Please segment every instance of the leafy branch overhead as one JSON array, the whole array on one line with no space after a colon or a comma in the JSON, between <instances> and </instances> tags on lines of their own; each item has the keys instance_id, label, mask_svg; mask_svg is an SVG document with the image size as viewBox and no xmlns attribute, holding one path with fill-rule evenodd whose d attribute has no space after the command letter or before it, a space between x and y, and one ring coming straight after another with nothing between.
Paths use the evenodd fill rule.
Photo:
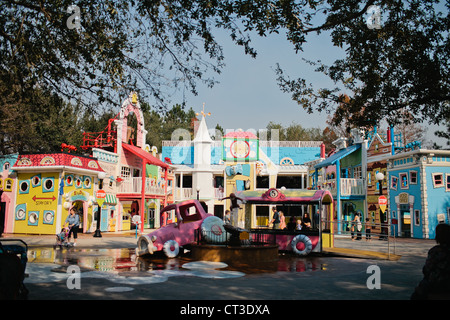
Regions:
<instances>
[{"instance_id":1,"label":"leafy branch overhead","mask_svg":"<svg viewBox=\"0 0 450 320\"><path fill-rule=\"evenodd\" d=\"M309 62L336 83L334 88L316 88L306 80L287 73L281 60L277 72L278 82L282 90L291 94L293 99L309 112L322 111L335 114L334 122L338 123L345 119L356 125L373 125L383 118L395 124L398 110L407 111L414 116L413 121L426 121L438 123L449 115L449 4L430 0L363 1L249 0L147 0L143 1L131 0L64 0L56 1L0 0L0 113L7 114L6 108L16 108L16 114L24 113L32 104L32 96L46 92L57 95L74 104L93 110L101 106L114 105L132 90L138 91L141 99L164 109L168 104L167 99L176 91L197 93L198 82L212 87L216 82L214 77L225 67L225 59L222 48L215 35L218 29L224 29L235 44L243 47L244 53L256 58L257 52L252 46L251 37L278 33L292 43L300 58L309 36L318 33L329 32L333 44L345 50L345 58L336 60L330 67L316 61ZM376 29L367 27L368 9L375 4L381 13L381 27ZM77 28L69 28L67 23L75 14L67 9L75 5L80 9Z\"/></svg>"}]
</instances>

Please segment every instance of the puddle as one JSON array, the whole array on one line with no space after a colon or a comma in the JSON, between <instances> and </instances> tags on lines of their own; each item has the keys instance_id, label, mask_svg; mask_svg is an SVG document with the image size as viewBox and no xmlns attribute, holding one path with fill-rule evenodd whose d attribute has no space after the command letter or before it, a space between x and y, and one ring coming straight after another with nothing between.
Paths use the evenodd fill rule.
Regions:
<instances>
[{"instance_id":1,"label":"puddle","mask_svg":"<svg viewBox=\"0 0 450 320\"><path fill-rule=\"evenodd\" d=\"M290 254L280 254L277 261L261 262L250 265L237 262L230 263L218 262L206 262L193 261L190 257L189 253L181 255L179 257L170 259L161 254L144 257L137 257L135 253L135 249L90 249L68 248L59 249L47 248L33 248L28 250L28 263L45 263L65 266L74 264L79 266L82 271L118 272L123 274L133 272L177 271L182 272L188 271L198 273L203 270L215 270L239 272L247 274L287 272L311 272L321 270L327 270L327 266L321 258L316 256L300 257ZM53 272L65 272L65 268L53 268Z\"/></svg>"}]
</instances>

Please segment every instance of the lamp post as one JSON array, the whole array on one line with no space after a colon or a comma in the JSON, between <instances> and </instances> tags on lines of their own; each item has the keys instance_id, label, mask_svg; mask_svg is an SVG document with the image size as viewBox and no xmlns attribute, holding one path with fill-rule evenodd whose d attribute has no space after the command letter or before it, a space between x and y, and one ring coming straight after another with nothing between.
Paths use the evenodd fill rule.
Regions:
<instances>
[{"instance_id":1,"label":"lamp post","mask_svg":"<svg viewBox=\"0 0 450 320\"><path fill-rule=\"evenodd\" d=\"M103 199L101 202L101 204L98 204L97 220L97 224L95 233L94 233L93 237L102 237L100 228L101 220L101 208L103 203ZM99 185L99 190L102 190L103 186L103 180L106 176L106 173L104 172L100 172L98 173Z\"/></svg>"}]
</instances>

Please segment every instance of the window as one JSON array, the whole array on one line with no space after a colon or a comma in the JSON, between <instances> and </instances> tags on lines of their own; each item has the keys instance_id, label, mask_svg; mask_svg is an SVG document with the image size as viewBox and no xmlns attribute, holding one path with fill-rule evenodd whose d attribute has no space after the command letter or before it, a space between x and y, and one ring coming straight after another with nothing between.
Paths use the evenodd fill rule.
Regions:
<instances>
[{"instance_id":1,"label":"window","mask_svg":"<svg viewBox=\"0 0 450 320\"><path fill-rule=\"evenodd\" d=\"M131 175L131 169L128 167L124 167L124 165L121 169L121 177L124 178L129 178Z\"/></svg>"},{"instance_id":2,"label":"window","mask_svg":"<svg viewBox=\"0 0 450 320\"><path fill-rule=\"evenodd\" d=\"M371 182L372 178L371 180L372 176L372 173L370 171L366 174L368 175L367 179L369 187L370 186L373 184Z\"/></svg>"},{"instance_id":3,"label":"window","mask_svg":"<svg viewBox=\"0 0 450 320\"><path fill-rule=\"evenodd\" d=\"M50 177L48 178L41 179L43 180L42 185L43 188L42 189L43 192L53 192L54 190L54 179Z\"/></svg>"},{"instance_id":4,"label":"window","mask_svg":"<svg viewBox=\"0 0 450 320\"><path fill-rule=\"evenodd\" d=\"M13 181L11 178L7 178L4 180L4 184L3 189L4 191L8 191L10 192L12 191Z\"/></svg>"},{"instance_id":5,"label":"window","mask_svg":"<svg viewBox=\"0 0 450 320\"><path fill-rule=\"evenodd\" d=\"M419 226L420 224L420 210L414 210L414 221L416 226Z\"/></svg>"},{"instance_id":6,"label":"window","mask_svg":"<svg viewBox=\"0 0 450 320\"><path fill-rule=\"evenodd\" d=\"M400 185L401 189L408 189L409 185L408 187L408 174L406 173L400 173L399 176L400 181Z\"/></svg>"},{"instance_id":7,"label":"window","mask_svg":"<svg viewBox=\"0 0 450 320\"><path fill-rule=\"evenodd\" d=\"M269 176L257 176L256 179L256 188L264 189L268 189L269 187Z\"/></svg>"},{"instance_id":8,"label":"window","mask_svg":"<svg viewBox=\"0 0 450 320\"><path fill-rule=\"evenodd\" d=\"M19 182L19 193L22 194L28 194L29 192L30 182L28 180L24 180Z\"/></svg>"},{"instance_id":9,"label":"window","mask_svg":"<svg viewBox=\"0 0 450 320\"><path fill-rule=\"evenodd\" d=\"M410 184L417 184L417 171L410 171Z\"/></svg>"},{"instance_id":10,"label":"window","mask_svg":"<svg viewBox=\"0 0 450 320\"><path fill-rule=\"evenodd\" d=\"M284 187L288 189L301 189L301 176L290 176L279 175L277 178L276 188L278 189Z\"/></svg>"},{"instance_id":11,"label":"window","mask_svg":"<svg viewBox=\"0 0 450 320\"><path fill-rule=\"evenodd\" d=\"M362 177L362 171L361 166L360 166L353 168L353 178L357 179L361 179Z\"/></svg>"},{"instance_id":12,"label":"window","mask_svg":"<svg viewBox=\"0 0 450 320\"><path fill-rule=\"evenodd\" d=\"M394 176L391 176L391 184L390 188L394 190L397 190L398 178Z\"/></svg>"},{"instance_id":13,"label":"window","mask_svg":"<svg viewBox=\"0 0 450 320\"><path fill-rule=\"evenodd\" d=\"M450 191L450 174L448 173L446 173L445 178L446 176L445 185L446 191Z\"/></svg>"},{"instance_id":14,"label":"window","mask_svg":"<svg viewBox=\"0 0 450 320\"><path fill-rule=\"evenodd\" d=\"M443 174L441 173L432 173L433 187L436 188L443 187L444 185Z\"/></svg>"}]
</instances>

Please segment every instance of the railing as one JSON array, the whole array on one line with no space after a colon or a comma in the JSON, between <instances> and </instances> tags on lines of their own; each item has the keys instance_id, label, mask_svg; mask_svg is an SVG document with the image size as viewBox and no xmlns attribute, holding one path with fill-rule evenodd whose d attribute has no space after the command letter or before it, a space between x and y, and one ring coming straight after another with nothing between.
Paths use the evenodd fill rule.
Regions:
<instances>
[{"instance_id":1,"label":"railing","mask_svg":"<svg viewBox=\"0 0 450 320\"><path fill-rule=\"evenodd\" d=\"M322 223L326 222L333 225L334 230L333 234L335 239L334 243L336 247L348 248L382 252L386 252L389 257L391 254L395 254L396 248L396 239L395 234L390 235L390 223L376 223L370 222L368 225L364 220L359 223L353 221L339 220L335 220L333 221L322 221ZM370 231L366 232L368 228Z\"/></svg>"},{"instance_id":2,"label":"railing","mask_svg":"<svg viewBox=\"0 0 450 320\"><path fill-rule=\"evenodd\" d=\"M345 178L341 178L339 182L340 182L340 193L342 196L359 195L365 195L365 186L364 181L363 179Z\"/></svg>"},{"instance_id":3,"label":"railing","mask_svg":"<svg viewBox=\"0 0 450 320\"><path fill-rule=\"evenodd\" d=\"M122 181L119 186L119 193L141 193L142 189L142 178L140 177L132 177L134 178L129 178ZM148 194L164 195L165 193L164 187L160 187L156 185L152 185L152 179L150 178L146 178L145 185L145 193Z\"/></svg>"},{"instance_id":4,"label":"railing","mask_svg":"<svg viewBox=\"0 0 450 320\"><path fill-rule=\"evenodd\" d=\"M339 178L340 190L340 195L342 196L361 195L365 195L365 184L363 179L347 178ZM330 191L331 194L335 196L337 193L337 183L336 178L332 180L327 180L322 183L322 189Z\"/></svg>"},{"instance_id":5,"label":"railing","mask_svg":"<svg viewBox=\"0 0 450 320\"><path fill-rule=\"evenodd\" d=\"M177 188L176 191L175 197L177 201L180 200L191 199L193 194L192 188Z\"/></svg>"},{"instance_id":6,"label":"railing","mask_svg":"<svg viewBox=\"0 0 450 320\"><path fill-rule=\"evenodd\" d=\"M207 231L199 229L195 229L195 242L198 244L232 245L234 246L239 245L264 245L275 244L275 238L266 232L258 232L258 230L254 230L242 232L239 236L232 234L226 231L221 232L213 231Z\"/></svg>"}]
</instances>

